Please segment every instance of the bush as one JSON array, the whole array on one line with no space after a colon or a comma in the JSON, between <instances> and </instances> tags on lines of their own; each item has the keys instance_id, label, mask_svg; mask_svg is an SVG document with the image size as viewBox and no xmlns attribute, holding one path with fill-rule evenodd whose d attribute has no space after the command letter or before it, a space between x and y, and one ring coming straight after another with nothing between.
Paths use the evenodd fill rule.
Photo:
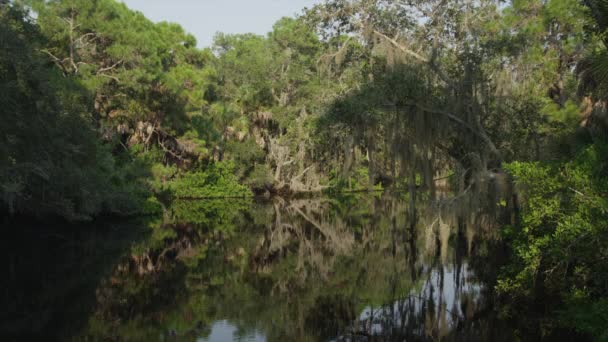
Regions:
<instances>
[{"instance_id":1,"label":"bush","mask_svg":"<svg viewBox=\"0 0 608 342\"><path fill-rule=\"evenodd\" d=\"M574 160L566 162L539 163L517 162L506 165L506 169L512 174L522 198L521 224L516 227L505 227L503 232L507 240L512 243L513 256L510 263L504 268L497 286L498 291L508 303L505 314L521 312L540 298L548 305L542 314L551 314L558 318L544 325L551 327L568 327L599 338L607 336L608 317L606 308L598 307L598 303L606 303L608 299L608 227L608 178L606 174L606 145L596 144L584 148Z\"/></svg>"},{"instance_id":2,"label":"bush","mask_svg":"<svg viewBox=\"0 0 608 342\"><path fill-rule=\"evenodd\" d=\"M269 187L273 185L274 180L272 176L271 171L268 165L262 164L256 164L251 172L245 181L245 184L254 189L264 189Z\"/></svg>"},{"instance_id":3,"label":"bush","mask_svg":"<svg viewBox=\"0 0 608 342\"><path fill-rule=\"evenodd\" d=\"M365 191L370 189L369 169L364 166L360 166L348 175L346 176L341 175L339 170L331 170L329 184L332 193L333 192ZM376 184L371 188L374 190L382 190L382 184Z\"/></svg>"},{"instance_id":4,"label":"bush","mask_svg":"<svg viewBox=\"0 0 608 342\"><path fill-rule=\"evenodd\" d=\"M233 197L248 197L253 196L251 192L246 186L239 184L237 177L234 174L234 166L229 162L220 162L211 164L204 171L188 172L168 182L167 183L167 188L176 198L210 198Z\"/></svg>"}]
</instances>

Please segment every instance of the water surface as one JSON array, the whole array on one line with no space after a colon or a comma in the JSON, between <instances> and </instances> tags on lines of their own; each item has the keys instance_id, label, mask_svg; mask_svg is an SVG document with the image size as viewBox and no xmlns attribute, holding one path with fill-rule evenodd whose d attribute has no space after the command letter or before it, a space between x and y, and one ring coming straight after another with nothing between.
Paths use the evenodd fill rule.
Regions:
<instances>
[{"instance_id":1,"label":"water surface","mask_svg":"<svg viewBox=\"0 0 608 342\"><path fill-rule=\"evenodd\" d=\"M497 230L501 212L483 207L419 199L415 208L400 196L366 194L331 198L256 201L245 200L179 201L167 207L163 217L105 222L75 226L51 224L22 225L9 231L1 246L6 268L0 286L3 306L0 315L0 334L12 341L44 337L51 340L166 341L401 341L450 340L459 341L510 340L510 336L493 317L491 290L500 248Z\"/></svg>"}]
</instances>

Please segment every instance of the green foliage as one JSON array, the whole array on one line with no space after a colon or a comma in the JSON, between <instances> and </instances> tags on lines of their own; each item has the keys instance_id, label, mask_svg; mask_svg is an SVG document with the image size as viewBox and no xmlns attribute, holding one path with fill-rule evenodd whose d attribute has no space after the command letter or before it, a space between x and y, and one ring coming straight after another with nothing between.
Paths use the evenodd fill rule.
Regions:
<instances>
[{"instance_id":1,"label":"green foliage","mask_svg":"<svg viewBox=\"0 0 608 342\"><path fill-rule=\"evenodd\" d=\"M529 163L515 162L505 166L514 178L523 200L521 226L507 227L505 232L514 252L513 261L505 270L497 285L498 292L507 297L513 314L522 309L519 305L528 306L534 298L553 298L558 299L548 303L547 310L560 318L550 324L557 326L566 326L600 338L606 334L606 311L596 304L595 300L605 301L608 296L606 285L608 270L604 261L608 256L605 246L608 242L608 180L606 172L606 144L595 144L582 149L574 160L550 163ZM598 315L588 315L581 312L594 312Z\"/></svg>"},{"instance_id":2,"label":"green foliage","mask_svg":"<svg viewBox=\"0 0 608 342\"><path fill-rule=\"evenodd\" d=\"M608 313L608 298L603 298L598 300L592 298L588 294L580 293L580 295L574 294L566 301L565 308L560 314L560 318L564 325L568 326L578 331L587 333L598 341L608 341Z\"/></svg>"},{"instance_id":3,"label":"green foliage","mask_svg":"<svg viewBox=\"0 0 608 342\"><path fill-rule=\"evenodd\" d=\"M253 166L264 161L264 152L256 143L253 139L248 139L241 142L239 141L230 141L226 147L226 156L231 159L235 165L236 173L239 179L243 178L251 171Z\"/></svg>"},{"instance_id":4,"label":"green foliage","mask_svg":"<svg viewBox=\"0 0 608 342\"><path fill-rule=\"evenodd\" d=\"M111 0L42 1L32 0L33 8L37 14L37 22L48 41L48 47L44 50L48 55L50 61L54 61L64 74L72 75L81 80L83 85L95 95L95 113L114 126L123 123L134 129L138 121L159 122L168 131L175 133L183 132L188 122L187 113L198 110L204 103L202 88L206 83L202 70L212 57L210 53L197 50L194 37L185 33L179 25L168 23L154 24L140 13L128 9L124 4Z\"/></svg>"},{"instance_id":5,"label":"green foliage","mask_svg":"<svg viewBox=\"0 0 608 342\"><path fill-rule=\"evenodd\" d=\"M190 199L199 198L238 197L248 197L252 195L250 190L246 187L240 184L234 173L234 167L232 163L226 162L222 163L214 163L208 166L205 170L189 172L179 175L174 179L166 183L166 187L176 198L186 198Z\"/></svg>"},{"instance_id":6,"label":"green foliage","mask_svg":"<svg viewBox=\"0 0 608 342\"><path fill-rule=\"evenodd\" d=\"M139 211L138 201L147 198L146 191L136 190L139 179L129 174L116 163L107 147L102 145L85 106L81 100L89 95L75 80L60 77L56 69L46 63L39 52L44 40L38 29L18 5L0 5L0 38L3 48L0 52L0 110L3 122L0 128L0 175L1 203L9 212L36 215L57 215L71 220L86 219L105 211L120 214L129 214Z\"/></svg>"},{"instance_id":7,"label":"green foliage","mask_svg":"<svg viewBox=\"0 0 608 342\"><path fill-rule=\"evenodd\" d=\"M255 164L252 171L247 177L243 183L247 185L253 189L267 189L272 185L274 180L270 169L267 165L263 164Z\"/></svg>"},{"instance_id":8,"label":"green foliage","mask_svg":"<svg viewBox=\"0 0 608 342\"><path fill-rule=\"evenodd\" d=\"M145 215L154 215L159 214L163 212L163 207L162 205L156 197L152 196L147 198L141 207L140 212L140 214Z\"/></svg>"},{"instance_id":9,"label":"green foliage","mask_svg":"<svg viewBox=\"0 0 608 342\"><path fill-rule=\"evenodd\" d=\"M177 223L184 222L192 223L203 229L210 229L214 231L220 231L224 233L230 233L233 229L236 219L240 212L249 208L251 204L251 199L244 198L240 199L233 199L229 200L225 199L187 200L176 200L172 202L168 209L172 221Z\"/></svg>"},{"instance_id":10,"label":"green foliage","mask_svg":"<svg viewBox=\"0 0 608 342\"><path fill-rule=\"evenodd\" d=\"M353 171L346 176L343 175L335 171L330 172L330 178L328 183L329 187L328 191L331 193L336 193L356 191L364 191L373 190L380 191L383 189L381 184L376 184L370 185L369 169L362 166Z\"/></svg>"}]
</instances>

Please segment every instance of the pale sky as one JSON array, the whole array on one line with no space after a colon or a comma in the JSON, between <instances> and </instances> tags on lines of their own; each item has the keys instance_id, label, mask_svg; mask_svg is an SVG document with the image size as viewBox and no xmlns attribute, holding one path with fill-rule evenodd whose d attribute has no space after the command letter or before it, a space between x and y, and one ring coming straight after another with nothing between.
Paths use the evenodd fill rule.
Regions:
<instances>
[{"instance_id":1,"label":"pale sky","mask_svg":"<svg viewBox=\"0 0 608 342\"><path fill-rule=\"evenodd\" d=\"M153 22L166 21L178 23L188 32L194 35L197 39L199 47L206 47L211 45L213 37L216 32L233 33L248 33L265 34L271 30L274 23L282 17L299 14L304 7L309 7L323 0L122 0L132 9L140 11Z\"/></svg>"}]
</instances>

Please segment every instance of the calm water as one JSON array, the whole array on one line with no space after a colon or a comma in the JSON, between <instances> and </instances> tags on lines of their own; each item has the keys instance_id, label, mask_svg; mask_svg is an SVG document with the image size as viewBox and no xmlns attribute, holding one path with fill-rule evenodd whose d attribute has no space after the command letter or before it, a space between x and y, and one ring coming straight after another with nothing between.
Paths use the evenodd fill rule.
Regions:
<instances>
[{"instance_id":1,"label":"calm water","mask_svg":"<svg viewBox=\"0 0 608 342\"><path fill-rule=\"evenodd\" d=\"M2 243L3 276L0 280L0 335L3 340L68 340L81 341L381 341L456 340L461 341L510 340L510 336L493 317L489 282L495 275L500 242L497 236L497 223L503 214L498 210L448 200L436 202L419 198L414 215L408 201L394 196L361 195L334 199L326 198L265 201L226 200L173 203L162 217L124 222L107 222L71 227L28 225L8 229Z\"/></svg>"}]
</instances>

